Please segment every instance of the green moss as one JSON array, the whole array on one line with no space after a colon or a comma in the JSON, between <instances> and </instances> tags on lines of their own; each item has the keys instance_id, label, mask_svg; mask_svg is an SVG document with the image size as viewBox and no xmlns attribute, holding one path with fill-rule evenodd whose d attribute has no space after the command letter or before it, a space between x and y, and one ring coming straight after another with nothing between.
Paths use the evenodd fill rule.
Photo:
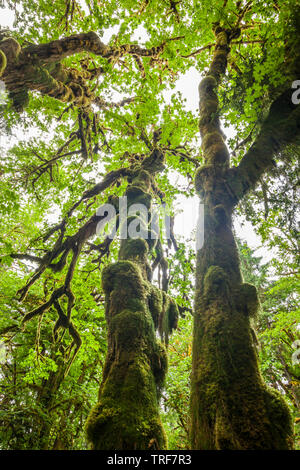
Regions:
<instances>
[{"instance_id":1,"label":"green moss","mask_svg":"<svg viewBox=\"0 0 300 470\"><path fill-rule=\"evenodd\" d=\"M214 217L217 224L218 225L222 225L227 224L229 223L229 219L225 206L221 204L220 204L214 207Z\"/></svg>"},{"instance_id":2,"label":"green moss","mask_svg":"<svg viewBox=\"0 0 300 470\"><path fill-rule=\"evenodd\" d=\"M132 295L138 298L144 298L143 279L140 271L138 267L135 263L125 260L127 261L120 261L107 267L103 269L102 274L102 286L106 294L111 292L111 291L120 289L122 291L127 291L128 295Z\"/></svg>"},{"instance_id":3,"label":"green moss","mask_svg":"<svg viewBox=\"0 0 300 470\"><path fill-rule=\"evenodd\" d=\"M242 450L251 449L285 449L292 448L290 419L287 407L277 393L269 395L259 372L258 359L254 346L249 314L245 309L251 303L252 315L257 307L255 287L247 284L236 284L234 289L231 281L223 269L217 266L211 266L207 271L203 281L203 287L198 286L198 295L202 297L197 302L198 309L195 318L195 332L193 351L195 369L192 378L192 397L191 404L193 424L192 429L193 448L200 449Z\"/></svg>"},{"instance_id":4,"label":"green moss","mask_svg":"<svg viewBox=\"0 0 300 470\"><path fill-rule=\"evenodd\" d=\"M171 330L176 327L178 314L177 305L167 296L149 283L151 269L148 263L148 254L157 242L157 235L149 226L148 221L143 221L142 214L127 217L126 222L127 226L134 222L147 235L146 239L140 238L122 239L119 254L120 261L103 269L102 274L102 284L106 297L106 315L108 330L108 351L103 372L103 378L99 393L99 402L90 414L86 427L88 439L96 450L145 450L166 449L166 437L159 416L159 399L167 368L167 355L165 346L158 341L155 331L162 321L166 343ZM163 154L156 150L142 162L142 166L132 177L132 183L128 187L126 193L129 211L132 204L144 204L149 210L151 206L151 196L152 174L160 168L164 160Z\"/></svg>"},{"instance_id":5,"label":"green moss","mask_svg":"<svg viewBox=\"0 0 300 470\"><path fill-rule=\"evenodd\" d=\"M136 187L138 187L145 192L149 192L151 188L152 178L149 172L143 169L140 169L137 173L137 175L133 177L132 182L132 184Z\"/></svg>"},{"instance_id":6,"label":"green moss","mask_svg":"<svg viewBox=\"0 0 300 470\"><path fill-rule=\"evenodd\" d=\"M154 338L154 329L150 317L145 312L145 306L140 306L136 311L134 308L124 309L116 316L111 320L110 329L118 345L123 347L126 349L136 349L135 341L141 341L141 331L146 338L150 337Z\"/></svg>"},{"instance_id":7,"label":"green moss","mask_svg":"<svg viewBox=\"0 0 300 470\"><path fill-rule=\"evenodd\" d=\"M3 39L0 43L0 48L6 57L7 62L9 63L16 60L21 51L21 47L17 40L11 37L8 37Z\"/></svg>"},{"instance_id":8,"label":"green moss","mask_svg":"<svg viewBox=\"0 0 300 470\"><path fill-rule=\"evenodd\" d=\"M203 296L207 303L213 301L218 297L223 296L225 300L229 298L229 291L228 278L226 272L221 267L217 266L210 266L210 268L208 269L204 279L204 289Z\"/></svg>"},{"instance_id":9,"label":"green moss","mask_svg":"<svg viewBox=\"0 0 300 470\"><path fill-rule=\"evenodd\" d=\"M157 343L157 347L152 356L152 367L155 380L157 388L157 393L159 399L162 389L164 384L167 371L168 367L168 360L167 353L165 345L161 343Z\"/></svg>"},{"instance_id":10,"label":"green moss","mask_svg":"<svg viewBox=\"0 0 300 470\"><path fill-rule=\"evenodd\" d=\"M246 311L249 316L254 318L257 314L259 306L259 299L257 294L257 290L255 286L250 284L244 283L241 287L240 295L243 299L246 307Z\"/></svg>"},{"instance_id":11,"label":"green moss","mask_svg":"<svg viewBox=\"0 0 300 470\"><path fill-rule=\"evenodd\" d=\"M3 51L0 48L0 77L1 77L7 65L7 60L5 55Z\"/></svg>"},{"instance_id":12,"label":"green moss","mask_svg":"<svg viewBox=\"0 0 300 470\"><path fill-rule=\"evenodd\" d=\"M165 158L165 154L161 151L158 149L154 149L151 154L150 156L145 158L142 164L143 169L147 171L152 175L163 170L164 168Z\"/></svg>"},{"instance_id":13,"label":"green moss","mask_svg":"<svg viewBox=\"0 0 300 470\"><path fill-rule=\"evenodd\" d=\"M147 208L149 209L151 205L151 196L150 194L146 192L138 186L136 186L132 185L127 188L126 195L128 199L128 207L132 204L142 204Z\"/></svg>"},{"instance_id":14,"label":"green moss","mask_svg":"<svg viewBox=\"0 0 300 470\"><path fill-rule=\"evenodd\" d=\"M163 295L161 290L155 286L154 286L149 283L150 290L149 288L148 302L150 313L151 313L155 328L157 329L159 324L159 319L161 312L163 308Z\"/></svg>"},{"instance_id":15,"label":"green moss","mask_svg":"<svg viewBox=\"0 0 300 470\"><path fill-rule=\"evenodd\" d=\"M158 323L158 330L162 341L167 345L169 341L169 337L171 333L177 326L178 319L179 313L178 308L176 303L169 295L162 291L162 309L159 316Z\"/></svg>"},{"instance_id":16,"label":"green moss","mask_svg":"<svg viewBox=\"0 0 300 470\"><path fill-rule=\"evenodd\" d=\"M129 361L120 362L111 369L109 377L103 385L99 402L92 411L86 425L87 436L89 441L93 443L93 450L114 450L118 449L129 450L166 449L166 437L158 413L156 385L151 367L145 354L141 354L128 357Z\"/></svg>"},{"instance_id":17,"label":"green moss","mask_svg":"<svg viewBox=\"0 0 300 470\"><path fill-rule=\"evenodd\" d=\"M211 132L205 135L202 141L202 147L204 152L205 152L212 146L217 144L222 145L224 145L224 142L222 136L219 131L213 131L215 132Z\"/></svg>"},{"instance_id":18,"label":"green moss","mask_svg":"<svg viewBox=\"0 0 300 470\"><path fill-rule=\"evenodd\" d=\"M86 426L88 438L92 443L94 449L103 450L120 449L143 450L152 448L163 449L167 446L165 436L158 413L158 389L162 386L166 368L166 356L162 347L157 342L151 317L146 305L142 306L136 311L129 309L124 309L117 315L113 317L109 324L109 336L112 340L100 393L99 402L91 413ZM120 295L116 291L115 296Z\"/></svg>"},{"instance_id":19,"label":"green moss","mask_svg":"<svg viewBox=\"0 0 300 470\"><path fill-rule=\"evenodd\" d=\"M213 76L209 75L208 75L202 79L199 86L199 92L200 96L201 94L209 92L209 93L217 87L217 83L215 78Z\"/></svg>"},{"instance_id":20,"label":"green moss","mask_svg":"<svg viewBox=\"0 0 300 470\"><path fill-rule=\"evenodd\" d=\"M158 398L164 379L167 367L167 356L164 348L156 339L154 323L149 308L148 296L151 285L143 279L139 265L135 262L125 260L109 266L103 270L102 282L106 295L106 315L108 323L108 350L99 397L99 402L91 413L86 426L88 440L92 443L94 449L102 450L121 449L125 450L166 449L166 438L159 416ZM138 249L142 248L144 254L148 249L145 240L125 240L124 250L128 249L131 256L131 249L138 244ZM153 304L158 308L154 300Z\"/></svg>"},{"instance_id":21,"label":"green moss","mask_svg":"<svg viewBox=\"0 0 300 470\"><path fill-rule=\"evenodd\" d=\"M217 142L212 145L209 148L206 152L205 155L206 160L214 164L223 164L227 162L229 162L229 153L225 144L223 143Z\"/></svg>"},{"instance_id":22,"label":"green moss","mask_svg":"<svg viewBox=\"0 0 300 470\"><path fill-rule=\"evenodd\" d=\"M119 254L119 259L129 260L139 262L145 263L147 260L148 246L147 241L141 238L137 238L135 239L130 239L122 240L120 249Z\"/></svg>"},{"instance_id":23,"label":"green moss","mask_svg":"<svg viewBox=\"0 0 300 470\"><path fill-rule=\"evenodd\" d=\"M196 172L195 177L195 187L197 194L203 197L204 193L204 188L205 180L213 174L214 174L215 170L213 165L209 164L201 166Z\"/></svg>"},{"instance_id":24,"label":"green moss","mask_svg":"<svg viewBox=\"0 0 300 470\"><path fill-rule=\"evenodd\" d=\"M216 114L218 109L218 101L214 99L212 99L206 98L202 105L200 102L200 111L201 117L199 121L199 126L200 128L209 123Z\"/></svg>"},{"instance_id":25,"label":"green moss","mask_svg":"<svg viewBox=\"0 0 300 470\"><path fill-rule=\"evenodd\" d=\"M28 90L24 88L17 93L11 92L9 95L10 99L13 101L13 105L17 112L21 112L28 106L29 102L29 97Z\"/></svg>"},{"instance_id":26,"label":"green moss","mask_svg":"<svg viewBox=\"0 0 300 470\"><path fill-rule=\"evenodd\" d=\"M279 450L292 449L293 447L293 425L291 415L287 404L281 395L277 390L266 387L265 390L265 401L267 409L269 420L271 424L272 428L273 441L276 446L275 448Z\"/></svg>"},{"instance_id":27,"label":"green moss","mask_svg":"<svg viewBox=\"0 0 300 470\"><path fill-rule=\"evenodd\" d=\"M179 312L177 304L172 298L170 301L170 303L168 313L168 328L169 334L171 334L173 330L177 328L178 320L179 316Z\"/></svg>"}]
</instances>

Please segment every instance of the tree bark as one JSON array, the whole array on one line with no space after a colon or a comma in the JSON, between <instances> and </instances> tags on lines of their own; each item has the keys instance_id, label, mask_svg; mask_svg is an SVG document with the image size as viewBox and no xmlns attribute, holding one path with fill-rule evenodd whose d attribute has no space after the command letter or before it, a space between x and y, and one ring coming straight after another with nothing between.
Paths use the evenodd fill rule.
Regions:
<instances>
[{"instance_id":1,"label":"tree bark","mask_svg":"<svg viewBox=\"0 0 300 470\"><path fill-rule=\"evenodd\" d=\"M232 229L232 216L235 204L255 183L261 173L267 169L271 159L266 158L256 166L257 155L253 156L261 141L265 142L265 151L271 136L262 129L259 139L237 169L229 169L229 153L224 142L217 111L218 107L217 89L226 68L231 38L238 36L238 31L230 31L217 26L215 30L216 46L210 70L200 83L200 129L205 165L198 170L195 181L196 189L205 206L204 235L204 245L197 253L195 311L193 341L193 358L191 400L191 438L193 448L203 450L228 449L235 450L258 449L291 449L293 441L291 417L288 408L280 394L265 385L260 373L253 337L251 318L255 317L259 305L255 286L243 283L238 252ZM250 181L249 174L243 169L251 166L256 168Z\"/></svg>"},{"instance_id":2,"label":"tree bark","mask_svg":"<svg viewBox=\"0 0 300 470\"><path fill-rule=\"evenodd\" d=\"M106 297L106 316L108 331L108 351L103 373L103 379L99 393L99 401L91 413L86 426L88 438L94 450L144 450L165 449L167 444L159 413L159 397L167 366L167 358L165 346L157 339L155 331L157 327L167 338L170 331L176 326L178 311L176 306L168 296L150 283L151 269L147 260L149 250L152 249L157 240L151 237L150 229L140 216L127 217L126 224L143 224L149 235L145 238L132 238L122 239L119 254L119 261L106 267L102 274L102 284ZM163 168L163 154L155 149L150 156L144 160L141 166L134 175L126 190L128 213L132 204L143 204L149 213L151 208L151 187L155 173Z\"/></svg>"}]
</instances>

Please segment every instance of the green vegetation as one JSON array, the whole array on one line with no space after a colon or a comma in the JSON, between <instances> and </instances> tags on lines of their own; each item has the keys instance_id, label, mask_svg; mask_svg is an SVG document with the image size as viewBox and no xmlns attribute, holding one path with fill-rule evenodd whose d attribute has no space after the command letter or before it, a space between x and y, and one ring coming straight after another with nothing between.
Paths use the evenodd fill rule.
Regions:
<instances>
[{"instance_id":1,"label":"green vegetation","mask_svg":"<svg viewBox=\"0 0 300 470\"><path fill-rule=\"evenodd\" d=\"M300 339L299 284L299 192L300 106L293 102L293 82L299 80L300 0L252 1L125 0L100 2L88 0L23 1L1 0L0 7L14 15L14 25L0 29L0 145L1 149L0 178L0 449L117 449L121 450L194 449L299 449L300 373L298 343ZM197 214L196 199L204 205L204 244L195 252L195 233L184 239L173 232L179 203L193 201ZM251 223L264 250L262 257L235 233L234 225L239 219ZM181 79L189 79L188 91L199 90L200 106L196 92L194 110L190 110L180 88ZM156 218L152 208L168 207L169 235L165 231L163 216ZM115 215L107 217L106 204L111 204ZM135 237L128 228L138 229Z\"/></svg>"}]
</instances>

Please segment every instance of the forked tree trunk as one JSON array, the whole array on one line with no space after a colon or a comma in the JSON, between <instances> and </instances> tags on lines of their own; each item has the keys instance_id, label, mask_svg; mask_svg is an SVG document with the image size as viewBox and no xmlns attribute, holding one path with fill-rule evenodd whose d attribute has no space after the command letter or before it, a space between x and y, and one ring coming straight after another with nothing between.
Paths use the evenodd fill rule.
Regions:
<instances>
[{"instance_id":1,"label":"forked tree trunk","mask_svg":"<svg viewBox=\"0 0 300 470\"><path fill-rule=\"evenodd\" d=\"M178 309L169 297L150 283L150 267L147 260L149 250L157 240L151 237L150 228L148 238L130 238L122 240L119 255L119 261L103 270L102 283L106 296L106 315L108 330L108 351L99 394L99 402L91 413L86 426L88 438L95 450L133 450L166 449L166 438L159 415L159 394L165 375L167 364L166 348L157 338L155 329L164 330L166 336L176 325ZM128 204L128 211L133 204L143 204L150 212L151 204L151 187L155 173L163 168L163 155L158 151L154 150L150 157L146 158L134 176L126 192ZM138 216L131 216L126 219L127 225L134 224L142 226L145 222Z\"/></svg>"},{"instance_id":2,"label":"forked tree trunk","mask_svg":"<svg viewBox=\"0 0 300 470\"><path fill-rule=\"evenodd\" d=\"M230 41L238 32L230 31L217 27L215 31L217 45L208 75L200 82L200 128L205 164L196 174L196 188L205 207L204 234L204 244L197 254L195 311L193 341L193 360L191 402L191 435L193 449L233 449L237 450L256 449L291 449L293 444L291 419L288 408L280 394L265 385L260 373L254 342L254 331L251 326L251 317L255 316L259 304L255 286L243 283L240 269L238 253L232 229L232 212L237 201L232 191L232 172L229 168L229 155L223 139L217 114L218 106L217 89L221 76L225 73Z\"/></svg>"}]
</instances>

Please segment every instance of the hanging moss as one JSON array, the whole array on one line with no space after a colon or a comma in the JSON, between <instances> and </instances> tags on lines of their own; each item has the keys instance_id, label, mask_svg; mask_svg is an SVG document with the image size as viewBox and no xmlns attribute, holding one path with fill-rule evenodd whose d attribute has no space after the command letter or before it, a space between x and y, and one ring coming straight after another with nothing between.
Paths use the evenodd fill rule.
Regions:
<instances>
[{"instance_id":1,"label":"hanging moss","mask_svg":"<svg viewBox=\"0 0 300 470\"><path fill-rule=\"evenodd\" d=\"M179 314L178 308L176 303L169 295L162 291L162 308L158 320L158 331L163 342L168 345L169 337L172 332L177 326Z\"/></svg>"},{"instance_id":2,"label":"hanging moss","mask_svg":"<svg viewBox=\"0 0 300 470\"><path fill-rule=\"evenodd\" d=\"M177 304L173 299L171 299L169 308L168 313L168 325L169 335L171 334L173 330L177 328L179 315L179 312Z\"/></svg>"},{"instance_id":3,"label":"hanging moss","mask_svg":"<svg viewBox=\"0 0 300 470\"><path fill-rule=\"evenodd\" d=\"M167 371L168 365L168 360L166 348L164 344L157 342L156 345L156 349L153 354L152 359L152 367L157 389L157 394L158 400L161 396L161 392L163 388Z\"/></svg>"},{"instance_id":4,"label":"hanging moss","mask_svg":"<svg viewBox=\"0 0 300 470\"><path fill-rule=\"evenodd\" d=\"M163 294L161 290L155 286L149 284L150 290L149 288L148 301L149 309L151 313L154 324L155 329L157 329L159 324L159 317L163 309Z\"/></svg>"}]
</instances>

